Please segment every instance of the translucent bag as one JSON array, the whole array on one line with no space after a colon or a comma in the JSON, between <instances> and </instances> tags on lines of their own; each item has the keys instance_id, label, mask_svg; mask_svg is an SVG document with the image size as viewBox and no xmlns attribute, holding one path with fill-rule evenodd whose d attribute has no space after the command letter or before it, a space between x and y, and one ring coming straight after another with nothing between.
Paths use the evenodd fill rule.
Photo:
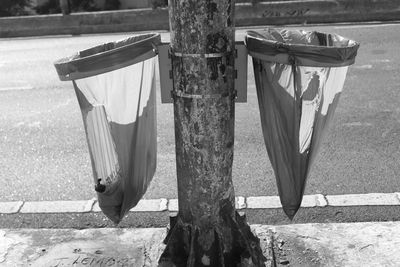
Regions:
<instances>
[{"instance_id":1,"label":"translucent bag","mask_svg":"<svg viewBox=\"0 0 400 267\"><path fill-rule=\"evenodd\" d=\"M282 206L288 217L292 219L301 205L307 177L326 129L333 115L343 88L348 66L354 63L359 44L335 34L327 34L314 31L275 29L267 29L259 32L253 31L247 32L245 41L249 53L252 57L264 140L275 175Z\"/></svg>"},{"instance_id":2,"label":"translucent bag","mask_svg":"<svg viewBox=\"0 0 400 267\"><path fill-rule=\"evenodd\" d=\"M61 80L72 80L81 110L88 144L99 205L106 216L116 223L120 222L126 212L136 205L144 194L155 172L156 164L156 113L155 90L155 46L161 42L160 34L145 34L98 46L82 51L71 57L58 60L55 66Z\"/></svg>"}]
</instances>

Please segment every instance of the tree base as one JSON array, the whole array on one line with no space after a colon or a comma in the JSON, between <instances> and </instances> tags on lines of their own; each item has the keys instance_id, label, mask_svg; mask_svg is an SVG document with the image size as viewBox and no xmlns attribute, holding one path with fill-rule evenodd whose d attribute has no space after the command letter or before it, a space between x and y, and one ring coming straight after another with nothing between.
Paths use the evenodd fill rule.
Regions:
<instances>
[{"instance_id":1,"label":"tree base","mask_svg":"<svg viewBox=\"0 0 400 267\"><path fill-rule=\"evenodd\" d=\"M180 219L179 215L174 217L170 217L170 228L164 242L167 245L159 260L159 267L197 267L202 266L225 267L265 267L266 259L263 254L260 245L260 240L252 233L250 228L246 221L245 215L241 216L235 211L234 216L227 216L223 219L225 224L223 229L218 226L208 230L206 233L200 231L199 227L185 223ZM207 251L204 251L204 242L212 242Z\"/></svg>"}]
</instances>

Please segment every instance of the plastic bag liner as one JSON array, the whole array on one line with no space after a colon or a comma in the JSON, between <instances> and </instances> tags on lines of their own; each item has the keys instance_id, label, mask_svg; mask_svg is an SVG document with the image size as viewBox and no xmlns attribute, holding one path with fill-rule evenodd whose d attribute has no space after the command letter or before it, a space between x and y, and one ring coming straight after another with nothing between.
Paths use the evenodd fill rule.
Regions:
<instances>
[{"instance_id":1,"label":"plastic bag liner","mask_svg":"<svg viewBox=\"0 0 400 267\"><path fill-rule=\"evenodd\" d=\"M105 44L81 51L71 57L58 60L54 64L61 80L72 80L81 110L88 144L99 205L106 216L116 223L120 222L126 212L137 204L145 192L155 172L156 164L156 114L155 91L155 46L161 42L160 34L144 34L119 41Z\"/></svg>"},{"instance_id":2,"label":"plastic bag liner","mask_svg":"<svg viewBox=\"0 0 400 267\"><path fill-rule=\"evenodd\" d=\"M252 58L263 134L266 147L275 175L282 206L288 217L292 219L301 205L308 173L313 162L327 126L331 120L342 90L348 66L354 63L359 44L353 41L334 34L329 34L312 31L276 29L269 29L262 31L248 31L245 40L248 51Z\"/></svg>"}]
</instances>

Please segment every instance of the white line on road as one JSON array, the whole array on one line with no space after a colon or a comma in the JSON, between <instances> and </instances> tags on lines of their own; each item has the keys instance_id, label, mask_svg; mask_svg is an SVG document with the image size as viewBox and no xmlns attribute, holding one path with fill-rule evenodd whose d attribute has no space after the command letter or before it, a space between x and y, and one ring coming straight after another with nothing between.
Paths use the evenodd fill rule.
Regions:
<instances>
[{"instance_id":1,"label":"white line on road","mask_svg":"<svg viewBox=\"0 0 400 267\"><path fill-rule=\"evenodd\" d=\"M371 61L381 63L388 63L392 61L388 59L375 59Z\"/></svg>"},{"instance_id":2,"label":"white line on road","mask_svg":"<svg viewBox=\"0 0 400 267\"><path fill-rule=\"evenodd\" d=\"M370 64L365 64L367 65L354 65L353 68L358 69L371 69L374 67Z\"/></svg>"},{"instance_id":3,"label":"white line on road","mask_svg":"<svg viewBox=\"0 0 400 267\"><path fill-rule=\"evenodd\" d=\"M372 127L373 125L372 123L362 122L350 122L346 123L343 123L342 126L353 127Z\"/></svg>"},{"instance_id":4,"label":"white line on road","mask_svg":"<svg viewBox=\"0 0 400 267\"><path fill-rule=\"evenodd\" d=\"M334 29L354 29L361 28L380 27L384 27L397 26L400 24L395 24L391 23L393 24L376 24L358 25L349 25L339 26L335 26Z\"/></svg>"},{"instance_id":5,"label":"white line on road","mask_svg":"<svg viewBox=\"0 0 400 267\"><path fill-rule=\"evenodd\" d=\"M33 89L33 87L28 85L29 86L21 86L5 87L0 87L0 91L7 91L22 90L29 90Z\"/></svg>"}]
</instances>

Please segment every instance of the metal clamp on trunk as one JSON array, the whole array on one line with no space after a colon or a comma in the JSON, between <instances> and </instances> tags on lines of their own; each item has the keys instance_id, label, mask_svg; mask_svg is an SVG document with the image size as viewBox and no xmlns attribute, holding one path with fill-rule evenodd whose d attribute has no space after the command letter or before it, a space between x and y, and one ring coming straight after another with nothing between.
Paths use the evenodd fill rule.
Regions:
<instances>
[{"instance_id":1,"label":"metal clamp on trunk","mask_svg":"<svg viewBox=\"0 0 400 267\"><path fill-rule=\"evenodd\" d=\"M173 56L180 57L205 58L220 58L228 56L232 52L220 53L209 53L193 54L189 53L189 54L179 52L175 52L170 49L169 53Z\"/></svg>"},{"instance_id":2,"label":"metal clamp on trunk","mask_svg":"<svg viewBox=\"0 0 400 267\"><path fill-rule=\"evenodd\" d=\"M172 103L172 99L176 96L185 98L198 99L217 98L226 97L219 95L212 95L208 96L187 94L181 91L179 92L174 91L173 85L172 68L172 56L183 58L185 57L190 58L220 58L232 54L235 59L234 69L235 69L234 91L232 96L235 102L247 103L247 50L243 42L237 42L235 45L235 50L223 53L205 53L195 54L187 53L189 54L173 51L169 43L163 43L158 45L157 47L159 62L161 97L161 103Z\"/></svg>"},{"instance_id":3,"label":"metal clamp on trunk","mask_svg":"<svg viewBox=\"0 0 400 267\"><path fill-rule=\"evenodd\" d=\"M213 99L229 97L230 96L229 93L223 94L210 94L206 95L194 94L190 94L179 91L172 90L171 93L171 97L174 98L176 97L194 99ZM234 90L232 95L232 99L236 99L237 95L237 91L235 90Z\"/></svg>"}]
</instances>

